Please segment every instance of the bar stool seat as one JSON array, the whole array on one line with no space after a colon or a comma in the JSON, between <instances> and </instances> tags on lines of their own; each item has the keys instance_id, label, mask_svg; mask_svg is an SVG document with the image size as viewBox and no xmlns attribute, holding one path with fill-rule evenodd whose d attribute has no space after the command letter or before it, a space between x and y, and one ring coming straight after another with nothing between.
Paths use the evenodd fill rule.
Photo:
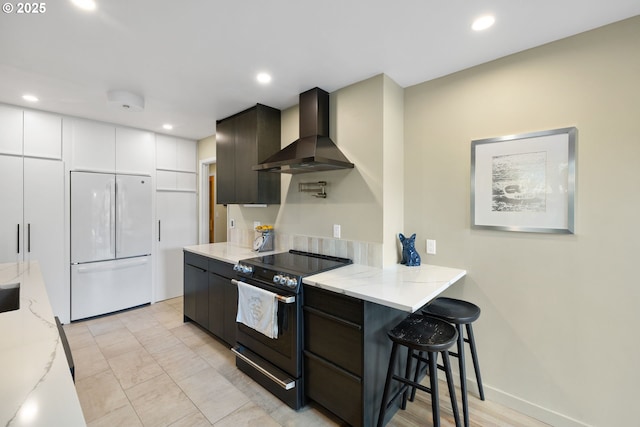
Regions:
<instances>
[{"instance_id":1,"label":"bar stool seat","mask_svg":"<svg viewBox=\"0 0 640 427\"><path fill-rule=\"evenodd\" d=\"M455 325L458 333L457 344L457 352L450 352L450 355L458 358L460 375L462 398L463 414L465 427L469 427L468 400L467 394L466 373L464 351L464 342L470 343L469 344L479 391L480 399L485 400L479 365L473 332L472 323L479 318L481 311L478 306L470 302L451 298L441 297L436 299L425 308L422 312L424 315L431 316L441 319ZM464 325L467 333L467 338L464 337L463 327Z\"/></svg>"},{"instance_id":2,"label":"bar stool seat","mask_svg":"<svg viewBox=\"0 0 640 427\"><path fill-rule=\"evenodd\" d=\"M438 367L437 360L438 352L442 355L443 364L442 368L445 372L456 426L461 425L455 395L455 388L451 371L448 349L452 347L457 341L458 335L456 328L443 320L417 313L413 313L387 333L392 342L392 348L377 426L383 426L386 411L398 397L402 396L401 408L406 409L407 393L411 390L417 389L431 394L433 421L434 426L440 426L437 371ZM425 362L429 365L430 381L430 387L426 387L411 378L411 365L414 358ZM398 355L398 350L401 346L407 348L407 356L405 376L395 375L394 371ZM389 397L391 386L393 380L403 384L390 399ZM420 356L426 354L426 358Z\"/></svg>"}]
</instances>

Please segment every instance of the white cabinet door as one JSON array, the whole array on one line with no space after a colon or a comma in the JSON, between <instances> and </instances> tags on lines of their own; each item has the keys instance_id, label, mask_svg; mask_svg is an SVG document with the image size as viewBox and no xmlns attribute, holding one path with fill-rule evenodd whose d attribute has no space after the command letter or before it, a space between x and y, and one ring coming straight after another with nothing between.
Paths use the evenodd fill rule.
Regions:
<instances>
[{"instance_id":1,"label":"white cabinet door","mask_svg":"<svg viewBox=\"0 0 640 427\"><path fill-rule=\"evenodd\" d=\"M154 169L155 147L155 138L153 133L135 129L118 127L116 130L116 172L126 174L142 174L151 175Z\"/></svg>"},{"instance_id":2,"label":"white cabinet door","mask_svg":"<svg viewBox=\"0 0 640 427\"><path fill-rule=\"evenodd\" d=\"M182 191L193 191L195 192L197 188L196 183L197 181L195 173L181 172L176 172L176 189Z\"/></svg>"},{"instance_id":3,"label":"white cabinet door","mask_svg":"<svg viewBox=\"0 0 640 427\"><path fill-rule=\"evenodd\" d=\"M116 156L115 143L115 127L111 125L85 120L72 118L74 119L65 119L64 126L70 126L71 150L71 170L86 170L115 173Z\"/></svg>"},{"instance_id":4,"label":"white cabinet door","mask_svg":"<svg viewBox=\"0 0 640 427\"><path fill-rule=\"evenodd\" d=\"M9 106L0 105L0 153L18 155L22 155L23 137L23 113L22 109Z\"/></svg>"},{"instance_id":5,"label":"white cabinet door","mask_svg":"<svg viewBox=\"0 0 640 427\"><path fill-rule=\"evenodd\" d=\"M36 111L24 110L24 155L28 156L55 159L62 159L62 117L51 114Z\"/></svg>"},{"instance_id":6,"label":"white cabinet door","mask_svg":"<svg viewBox=\"0 0 640 427\"><path fill-rule=\"evenodd\" d=\"M186 172L196 172L197 164L197 143L194 141L181 139L176 141L176 170Z\"/></svg>"},{"instance_id":7,"label":"white cabinet door","mask_svg":"<svg viewBox=\"0 0 640 427\"><path fill-rule=\"evenodd\" d=\"M176 147L175 138L158 134L156 137L156 169L172 170L176 170Z\"/></svg>"},{"instance_id":8,"label":"white cabinet door","mask_svg":"<svg viewBox=\"0 0 640 427\"><path fill-rule=\"evenodd\" d=\"M156 135L156 169L171 170L196 173L197 165L197 143L196 141L172 137L165 135Z\"/></svg>"},{"instance_id":9,"label":"white cabinet door","mask_svg":"<svg viewBox=\"0 0 640 427\"><path fill-rule=\"evenodd\" d=\"M64 250L64 208L65 204L64 189L64 167L62 161L30 158L24 158L24 261L38 261L42 272L48 295L54 314L60 318L63 323L69 322L69 300L70 296L68 280L68 271L65 267Z\"/></svg>"},{"instance_id":10,"label":"white cabinet door","mask_svg":"<svg viewBox=\"0 0 640 427\"><path fill-rule=\"evenodd\" d=\"M196 194L184 192L156 192L157 206L158 231L157 269L155 289L155 302L183 295L183 247L197 244L197 227Z\"/></svg>"},{"instance_id":11,"label":"white cabinet door","mask_svg":"<svg viewBox=\"0 0 640 427\"><path fill-rule=\"evenodd\" d=\"M22 241L23 231L23 160L21 157L0 155L0 198L2 207L0 209L0 263L9 262L17 262L22 260L22 253L24 246Z\"/></svg>"}]
</instances>

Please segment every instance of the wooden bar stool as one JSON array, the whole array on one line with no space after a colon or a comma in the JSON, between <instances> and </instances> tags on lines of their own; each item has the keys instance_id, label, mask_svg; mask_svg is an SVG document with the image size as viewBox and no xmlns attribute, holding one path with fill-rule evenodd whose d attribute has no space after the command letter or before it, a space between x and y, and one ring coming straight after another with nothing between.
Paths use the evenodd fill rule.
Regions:
<instances>
[{"instance_id":1,"label":"wooden bar stool","mask_svg":"<svg viewBox=\"0 0 640 427\"><path fill-rule=\"evenodd\" d=\"M393 343L377 426L383 427L386 411L398 397L402 396L401 409L405 409L409 387L413 390L417 389L431 394L433 421L433 426L440 426L440 419L437 371L438 367L437 360L438 352L442 355L443 364L442 368L445 372L456 426L461 425L456 401L454 384L450 365L448 349L455 344L458 334L456 328L446 322L436 318L416 313L413 313L387 333ZM430 387L426 387L411 378L411 365L414 358L428 363L430 376ZM407 358L405 376L394 374L399 346L407 347ZM394 380L403 384L389 400L391 385ZM426 354L426 358L419 355Z\"/></svg>"},{"instance_id":2,"label":"wooden bar stool","mask_svg":"<svg viewBox=\"0 0 640 427\"><path fill-rule=\"evenodd\" d=\"M455 325L458 333L457 342L457 352L450 352L451 356L458 358L460 375L463 413L465 427L469 427L468 401L467 391L465 361L464 342L469 343L472 358L479 391L480 399L485 400L475 342L473 332L472 323L479 318L481 311L479 307L469 302L451 298L441 297L436 299L423 310L423 315L432 316L444 320ZM463 330L463 326L466 326L467 338L464 338Z\"/></svg>"}]
</instances>

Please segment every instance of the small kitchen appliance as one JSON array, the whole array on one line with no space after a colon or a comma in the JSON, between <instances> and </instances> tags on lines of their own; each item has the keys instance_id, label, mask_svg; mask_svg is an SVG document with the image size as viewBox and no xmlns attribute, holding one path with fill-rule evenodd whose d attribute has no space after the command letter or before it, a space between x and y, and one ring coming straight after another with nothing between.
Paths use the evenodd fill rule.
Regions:
<instances>
[{"instance_id":1,"label":"small kitchen appliance","mask_svg":"<svg viewBox=\"0 0 640 427\"><path fill-rule=\"evenodd\" d=\"M273 226L267 225L257 226L255 229L256 233L258 234L254 240L253 246L253 250L259 252L274 251L274 231Z\"/></svg>"}]
</instances>

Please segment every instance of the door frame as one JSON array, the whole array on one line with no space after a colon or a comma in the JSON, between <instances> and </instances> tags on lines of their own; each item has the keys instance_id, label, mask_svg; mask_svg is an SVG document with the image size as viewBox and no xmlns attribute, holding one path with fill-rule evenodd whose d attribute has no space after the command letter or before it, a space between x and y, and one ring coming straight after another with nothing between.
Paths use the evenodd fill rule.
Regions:
<instances>
[{"instance_id":1,"label":"door frame","mask_svg":"<svg viewBox=\"0 0 640 427\"><path fill-rule=\"evenodd\" d=\"M199 174L198 187L199 219L198 224L199 222L198 238L199 244L209 244L209 235L208 231L209 227L209 193L208 189L209 181L209 166L216 163L216 156L199 160Z\"/></svg>"}]
</instances>

